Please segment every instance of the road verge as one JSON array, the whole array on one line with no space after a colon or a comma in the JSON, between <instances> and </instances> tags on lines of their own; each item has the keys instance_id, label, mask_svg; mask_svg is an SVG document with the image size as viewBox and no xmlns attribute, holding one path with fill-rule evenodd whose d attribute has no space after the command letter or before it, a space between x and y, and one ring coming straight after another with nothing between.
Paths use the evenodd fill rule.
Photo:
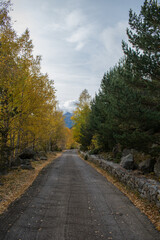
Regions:
<instances>
[{"instance_id":1,"label":"road verge","mask_svg":"<svg viewBox=\"0 0 160 240\"><path fill-rule=\"evenodd\" d=\"M41 171L43 169L50 164L58 157L62 154L60 153L51 153L47 155L48 159L49 160L43 161L45 160L34 161L32 162L33 170L24 170L20 168L11 171L7 174L2 176L0 176L0 183L1 181L0 190L0 214L1 214L7 210L8 206L22 195L32 184L37 177Z\"/></svg>"},{"instance_id":2,"label":"road verge","mask_svg":"<svg viewBox=\"0 0 160 240\"><path fill-rule=\"evenodd\" d=\"M94 162L88 158L86 159L84 154L80 153L80 157L93 167L101 174L110 182L117 187L120 191L124 193L136 207L140 209L140 211L144 213L150 220L154 225L159 232L160 230L160 213L159 209L154 202L153 204L146 199L142 198L138 192L138 191L132 189L128 186L120 181L119 179L112 175L106 170L102 169L102 165L98 164L98 162Z\"/></svg>"}]
</instances>

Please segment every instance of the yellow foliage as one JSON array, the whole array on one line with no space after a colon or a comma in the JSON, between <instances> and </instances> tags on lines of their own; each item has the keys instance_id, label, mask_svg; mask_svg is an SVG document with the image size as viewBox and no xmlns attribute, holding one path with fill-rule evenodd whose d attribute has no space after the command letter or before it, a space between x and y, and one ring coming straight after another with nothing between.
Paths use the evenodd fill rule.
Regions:
<instances>
[{"instance_id":1,"label":"yellow foliage","mask_svg":"<svg viewBox=\"0 0 160 240\"><path fill-rule=\"evenodd\" d=\"M81 127L86 123L88 115L90 111L90 102L91 98L86 89L85 90L84 89L80 95L79 100L79 104L78 102L76 110L73 113L72 119L74 123L73 128L73 135L76 142L80 143L81 131Z\"/></svg>"},{"instance_id":2,"label":"yellow foliage","mask_svg":"<svg viewBox=\"0 0 160 240\"><path fill-rule=\"evenodd\" d=\"M68 128L66 128L66 149L69 149L76 148L76 144L74 139L73 136L73 130Z\"/></svg>"},{"instance_id":3,"label":"yellow foliage","mask_svg":"<svg viewBox=\"0 0 160 240\"><path fill-rule=\"evenodd\" d=\"M17 37L16 32L12 29L10 20L8 16L8 4L5 3L1 5L0 20L0 73L1 71L0 80L0 160L0 165L4 165L8 162L2 163L2 159L5 161L11 160L17 153L28 147L32 147L47 150L54 150L54 148L64 148L66 139L66 130L62 112L57 110L57 103L55 93L54 82L50 80L47 74L41 74L41 57L39 56L33 57L33 48L28 29L19 37Z\"/></svg>"},{"instance_id":4,"label":"yellow foliage","mask_svg":"<svg viewBox=\"0 0 160 240\"><path fill-rule=\"evenodd\" d=\"M99 148L98 137L99 136L95 135L92 137L90 149L98 149Z\"/></svg>"}]
</instances>

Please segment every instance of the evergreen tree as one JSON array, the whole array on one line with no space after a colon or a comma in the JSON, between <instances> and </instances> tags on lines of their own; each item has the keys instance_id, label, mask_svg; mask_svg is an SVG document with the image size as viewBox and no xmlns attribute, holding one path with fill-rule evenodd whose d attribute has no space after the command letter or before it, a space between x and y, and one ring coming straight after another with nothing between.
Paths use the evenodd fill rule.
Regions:
<instances>
[{"instance_id":1,"label":"evergreen tree","mask_svg":"<svg viewBox=\"0 0 160 240\"><path fill-rule=\"evenodd\" d=\"M117 65L105 74L102 80L100 90L91 103L91 109L88 116L80 126L78 131L79 141L89 149L90 148L95 147L103 151L111 151L115 144L120 143L123 148L134 148L141 151L149 152L153 143L160 143L160 60L160 7L156 0L144 1L139 16L130 9L129 16L129 22L130 28L127 29L128 38L131 46L128 46L125 42L121 42L125 56ZM81 116L76 113L76 122L80 121Z\"/></svg>"},{"instance_id":2,"label":"evergreen tree","mask_svg":"<svg viewBox=\"0 0 160 240\"><path fill-rule=\"evenodd\" d=\"M151 0L149 1L145 0L144 4L141 8L140 14L138 15L131 10L130 9L129 16L129 22L130 28L127 29L127 34L130 44L131 42L132 47L128 47L128 45L123 41L123 48L124 52L127 57L127 61L132 65L132 70L136 76L139 76L142 80L147 81L152 81L159 86L158 82L160 81L160 27L160 7L156 0Z\"/></svg>"},{"instance_id":3,"label":"evergreen tree","mask_svg":"<svg viewBox=\"0 0 160 240\"><path fill-rule=\"evenodd\" d=\"M127 85L132 88L133 94L137 96L138 106L140 115L139 113L137 120L138 124L134 133L134 139L149 139L146 142L146 148L147 146L147 142L151 144L154 142L158 143L160 139L159 140L159 135L155 134L160 131L160 67L160 24L160 7L156 1L152 0L150 1L145 1L142 7L139 16L130 9L129 16L129 21L130 29L127 29L127 33L129 41L131 44L131 48L125 43L123 41L122 45L126 58L125 70L123 68L122 74L124 78Z\"/></svg>"}]
</instances>

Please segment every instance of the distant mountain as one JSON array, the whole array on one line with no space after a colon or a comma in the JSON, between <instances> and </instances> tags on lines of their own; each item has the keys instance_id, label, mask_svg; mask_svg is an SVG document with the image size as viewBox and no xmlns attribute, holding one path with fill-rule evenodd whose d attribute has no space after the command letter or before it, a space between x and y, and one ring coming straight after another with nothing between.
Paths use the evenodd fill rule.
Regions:
<instances>
[{"instance_id":1,"label":"distant mountain","mask_svg":"<svg viewBox=\"0 0 160 240\"><path fill-rule=\"evenodd\" d=\"M68 112L63 115L65 117L64 121L65 119L66 128L67 126L70 130L71 129L73 125L73 120L72 122L71 117L74 115L72 113Z\"/></svg>"}]
</instances>

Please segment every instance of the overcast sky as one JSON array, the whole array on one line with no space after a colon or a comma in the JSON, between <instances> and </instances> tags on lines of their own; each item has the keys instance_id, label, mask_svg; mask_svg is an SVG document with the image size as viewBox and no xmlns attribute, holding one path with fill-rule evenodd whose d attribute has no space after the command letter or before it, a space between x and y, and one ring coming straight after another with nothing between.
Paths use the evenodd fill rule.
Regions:
<instances>
[{"instance_id":1,"label":"overcast sky","mask_svg":"<svg viewBox=\"0 0 160 240\"><path fill-rule=\"evenodd\" d=\"M86 88L93 98L98 90L104 73L114 66L123 55L121 48L121 40L127 40L126 33L129 9L132 8L135 12L139 13L143 0L12 0L13 5L12 20L15 21L14 28L18 34L22 34L27 27L30 31L30 35L34 45L34 54L42 56L42 72L48 73L49 78L54 80L55 84L57 99L62 110L72 111L74 102L78 100L80 93Z\"/></svg>"}]
</instances>

